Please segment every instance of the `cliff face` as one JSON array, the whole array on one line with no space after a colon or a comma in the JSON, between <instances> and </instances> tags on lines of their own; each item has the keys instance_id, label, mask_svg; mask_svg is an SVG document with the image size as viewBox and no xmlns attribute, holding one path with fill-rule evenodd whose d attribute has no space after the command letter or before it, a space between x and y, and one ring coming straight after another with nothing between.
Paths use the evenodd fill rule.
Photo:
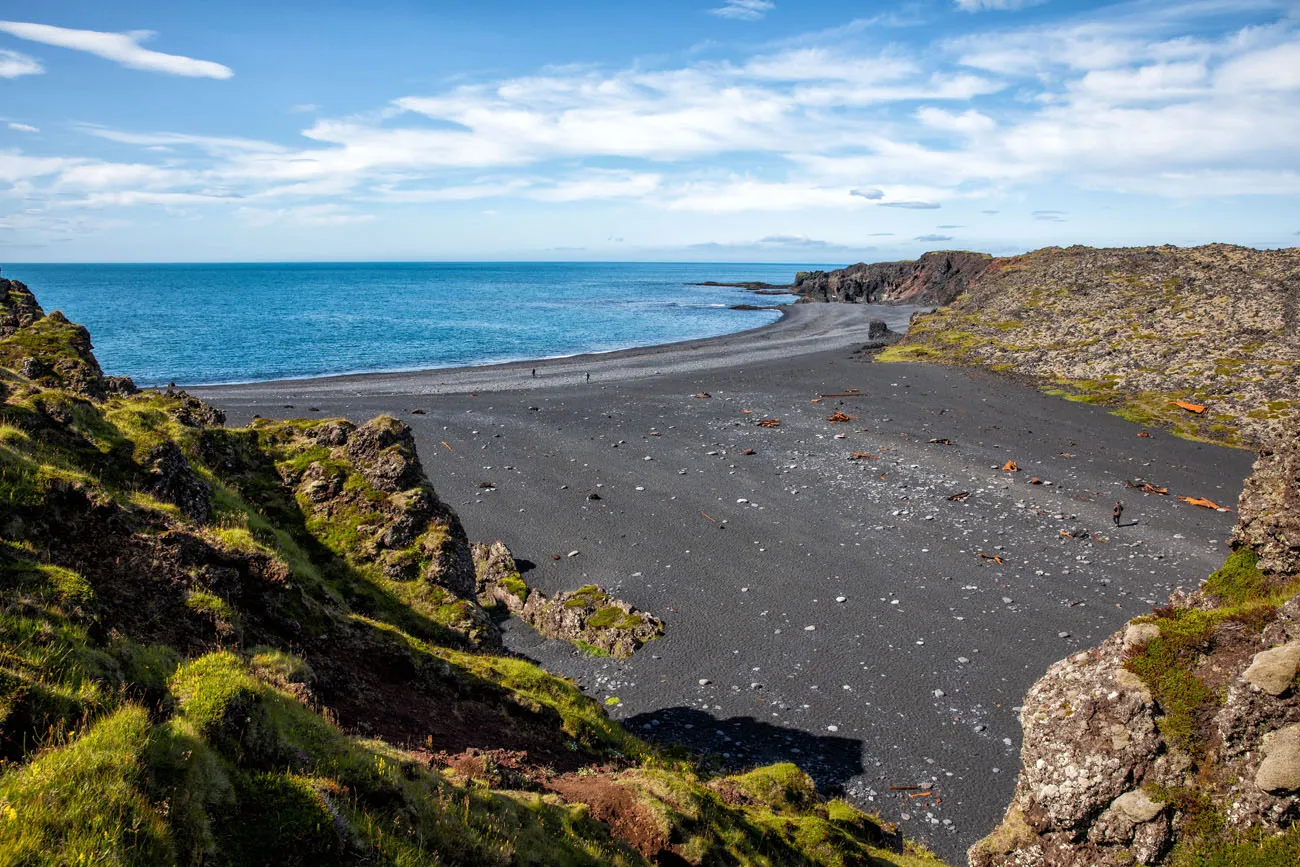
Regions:
<instances>
[{"instance_id":1,"label":"cliff face","mask_svg":"<svg viewBox=\"0 0 1300 867\"><path fill-rule=\"evenodd\" d=\"M1186 436L1237 445L1260 445L1290 429L1300 414L1300 249L1261 251L1222 244L1195 248L1156 247L1123 249L1051 248L1016 257L994 259L949 306L914 320L906 338L879 356L881 361L922 361L979 366L1026 375L1073 398L1110 406L1138 423L1164 427Z\"/></svg>"},{"instance_id":2,"label":"cliff face","mask_svg":"<svg viewBox=\"0 0 1300 867\"><path fill-rule=\"evenodd\" d=\"M1300 435L1293 433L1262 453L1241 496L1233 555L1194 593L1173 598L1170 604L1134 621L1093 650L1081 652L1053 666L1026 696L1021 715L1024 737L1017 791L1000 828L970 850L972 867L1003 865L1054 865L1058 867L1145 864L1300 864L1300 731L1300 533Z\"/></svg>"},{"instance_id":3,"label":"cliff face","mask_svg":"<svg viewBox=\"0 0 1300 867\"><path fill-rule=\"evenodd\" d=\"M886 828L841 801L823 801L793 764L719 779L628 734L572 684L501 652L497 623L499 594L558 615L536 619L562 637L624 654L658 635L659 622L591 587L535 601L501 545L473 550L456 513L441 500L423 470L409 429L396 419L259 421L244 429L226 429L220 412L181 392L145 392L102 374L85 330L43 310L21 282L0 283L0 864L614 864L937 864L926 854L895 845Z\"/></svg>"},{"instance_id":4,"label":"cliff face","mask_svg":"<svg viewBox=\"0 0 1300 867\"><path fill-rule=\"evenodd\" d=\"M802 272L796 276L793 291L803 297L822 302L934 305L949 304L985 272L993 260L986 254L959 251L928 252L917 260L868 264L862 263L832 272Z\"/></svg>"}]
</instances>

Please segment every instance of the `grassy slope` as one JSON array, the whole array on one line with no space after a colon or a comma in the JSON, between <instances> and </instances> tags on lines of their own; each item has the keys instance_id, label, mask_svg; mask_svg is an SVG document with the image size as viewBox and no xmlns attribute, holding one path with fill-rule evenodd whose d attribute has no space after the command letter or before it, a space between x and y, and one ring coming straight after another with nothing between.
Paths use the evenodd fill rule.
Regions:
<instances>
[{"instance_id":1,"label":"grassy slope","mask_svg":"<svg viewBox=\"0 0 1300 867\"><path fill-rule=\"evenodd\" d=\"M477 650L473 605L431 583L387 577L366 548L369 515L355 503L381 499L346 462L324 468L342 476L348 507L320 515L281 481L312 464L339 460L305 436L327 422L265 423L241 431L183 424L184 399L151 393L96 402L14 373L26 352L51 353L64 369L78 366L44 327L37 342L22 332L0 343L5 400L0 405L0 864L437 864L643 864L664 846L698 864L938 864L921 850L894 851L885 828L842 802L817 799L806 776L790 764L720 779L632 737L573 685L518 659ZM212 513L200 524L155 495L148 459L172 442L211 492ZM535 758L532 776L507 780L437 768L432 748L525 746ZM547 765L629 794L623 814L639 821L639 833L624 833L577 797L563 798L547 783ZM409 555L418 560L439 544L426 538Z\"/></svg>"},{"instance_id":2,"label":"grassy slope","mask_svg":"<svg viewBox=\"0 0 1300 867\"><path fill-rule=\"evenodd\" d=\"M1300 343L1296 336L1298 288L1288 282L1300 267L1299 250L1259 251L1218 245L1191 249L1147 248L1127 250L1049 249L994 261L992 268L951 305L914 321L906 338L878 355L879 361L917 361L972 365L1032 376L1046 388L1068 398L1104 405L1140 424L1161 427L1185 437L1235 445L1264 442L1300 418ZM1208 407L1204 414L1193 414L1175 405L1176 399Z\"/></svg>"}]
</instances>

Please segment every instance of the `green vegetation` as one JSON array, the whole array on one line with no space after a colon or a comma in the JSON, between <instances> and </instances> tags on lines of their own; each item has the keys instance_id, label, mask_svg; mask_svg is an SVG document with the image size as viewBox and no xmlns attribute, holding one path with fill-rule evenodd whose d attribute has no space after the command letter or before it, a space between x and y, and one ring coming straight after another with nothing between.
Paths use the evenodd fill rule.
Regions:
<instances>
[{"instance_id":1,"label":"green vegetation","mask_svg":"<svg viewBox=\"0 0 1300 867\"><path fill-rule=\"evenodd\" d=\"M441 584L460 526L426 486L391 493L378 489L339 441L337 420L259 422L241 431L204 425L191 398L154 393L106 397L84 331L52 314L0 342L0 367L26 367L32 377L9 370L0 413L0 863L30 865L303 864L637 865L655 862L659 850L625 840L586 805L531 782L532 791L464 779L429 764L439 750L515 748L572 758L587 776L632 789L636 808L663 825L660 843L693 863L936 865L939 861L918 848L895 852L879 822L838 801L823 802L793 765L757 770L726 783L748 794L742 805L721 798L708 771L635 738L574 684L523 660L494 652L490 618ZM632 629L642 623L592 585L573 597L602 629ZM207 494L210 513L201 524L186 516L159 482L158 454L167 454L172 481ZM529 590L517 573L502 584L522 601ZM401 444L380 447L378 461L401 461ZM379 435L402 433L394 420Z\"/></svg>"},{"instance_id":2,"label":"green vegetation","mask_svg":"<svg viewBox=\"0 0 1300 867\"><path fill-rule=\"evenodd\" d=\"M1223 699L1223 687L1207 685L1208 672L1201 672L1201 661L1214 650L1223 629L1255 635L1273 618L1280 605L1300 591L1300 581L1272 588L1257 568L1258 557L1247 547L1236 551L1202 584L1203 595L1219 604L1213 608L1163 608L1141 621L1157 624L1160 635L1132 651L1125 665L1148 685L1162 712L1156 723L1167 744L1193 758L1203 778L1209 779L1215 758L1211 746L1214 737L1210 724ZM1172 804L1185 818L1179 842L1169 862L1179 867L1236 867L1240 865L1291 863L1300 851L1300 837L1293 832L1277 838L1229 833L1221 812L1222 802L1206 789L1165 789L1150 786L1147 793L1158 801Z\"/></svg>"}]
</instances>

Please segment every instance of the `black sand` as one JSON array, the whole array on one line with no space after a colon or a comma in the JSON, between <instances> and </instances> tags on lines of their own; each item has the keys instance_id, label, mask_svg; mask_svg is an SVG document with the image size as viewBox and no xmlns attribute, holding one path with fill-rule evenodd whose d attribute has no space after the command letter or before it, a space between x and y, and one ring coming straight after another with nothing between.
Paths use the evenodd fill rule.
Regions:
<instances>
[{"instance_id":1,"label":"black sand","mask_svg":"<svg viewBox=\"0 0 1300 867\"><path fill-rule=\"evenodd\" d=\"M866 319L883 311L850 305L800 305L775 326L714 340L597 356L471 369L194 389L243 424L251 415L368 417L389 411L415 428L426 471L476 540L502 539L531 569L524 577L550 593L594 581L666 620L669 633L627 662L579 656L570 646L540 641L522 625L508 629L509 646L580 682L596 698L621 700L612 713L649 737L684 742L739 765L790 759L955 861L997 822L1010 797L1018 765L1018 706L1027 688L1057 659L1092 645L1181 585L1192 586L1221 564L1234 516L1175 501L1178 494L1202 496L1233 508L1252 455L1154 434L1140 439L1137 427L1094 407L1057 400L994 375L940 367L871 364L853 355L866 341ZM1170 496L1144 495L1124 486L1138 476L1170 489ZM1123 500L1125 527L1111 526L1111 507ZM836 409L857 418L841 425L825 421ZM901 331L909 310L886 310ZM892 789L921 785L933 798ZM1085 540L1060 535L1078 528L1093 535ZM777 428L757 427L760 418L780 418ZM1006 460L1017 460L1021 473L1003 472ZM855 396L810 399L857 388Z\"/></svg>"}]
</instances>

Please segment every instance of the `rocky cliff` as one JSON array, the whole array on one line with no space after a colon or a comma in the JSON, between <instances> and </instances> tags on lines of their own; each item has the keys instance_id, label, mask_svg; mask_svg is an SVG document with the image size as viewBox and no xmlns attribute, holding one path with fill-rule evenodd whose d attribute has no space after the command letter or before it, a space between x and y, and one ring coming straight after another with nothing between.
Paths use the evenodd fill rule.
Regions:
<instances>
[{"instance_id":1,"label":"rocky cliff","mask_svg":"<svg viewBox=\"0 0 1300 867\"><path fill-rule=\"evenodd\" d=\"M629 653L658 634L659 622L590 586L536 602L501 546L472 547L455 512L440 499L421 465L410 430L396 419L259 421L243 429L225 428L221 413L180 391L136 393L129 382L103 376L84 329L42 309L23 284L0 279L0 863L31 865L613 864L938 864L925 852L896 843L893 831L841 801L823 800L793 764L718 777L679 753L662 751L630 735L573 685L501 650L497 622L501 591L531 605L540 629L614 653Z\"/></svg>"},{"instance_id":2,"label":"rocky cliff","mask_svg":"<svg viewBox=\"0 0 1300 867\"><path fill-rule=\"evenodd\" d=\"M1144 864L1203 865L1300 865L1300 680L1300 434L1293 432L1262 452L1239 500L1240 519L1227 563L1191 594L1175 596L1168 605L1133 621L1094 650L1081 652L1053 666L1026 696L1021 714L1024 735L1021 770L1013 800L999 829L970 850L972 866L1033 865L1072 867Z\"/></svg>"},{"instance_id":3,"label":"rocky cliff","mask_svg":"<svg viewBox=\"0 0 1300 867\"><path fill-rule=\"evenodd\" d=\"M1014 257L993 259L936 313L916 317L905 339L879 356L882 361L922 361L979 366L1024 375L1073 399L1106 405L1139 423L1167 428L1181 435L1236 445L1259 446L1292 428L1300 412L1300 249L1262 251L1223 244L1193 248L1157 247L1123 249L1050 248Z\"/></svg>"},{"instance_id":4,"label":"rocky cliff","mask_svg":"<svg viewBox=\"0 0 1300 867\"><path fill-rule=\"evenodd\" d=\"M799 272L792 287L795 293L814 301L889 304L941 305L951 303L987 270L993 260L986 254L961 251L928 252L917 260L868 264L862 263L831 272Z\"/></svg>"}]
</instances>

